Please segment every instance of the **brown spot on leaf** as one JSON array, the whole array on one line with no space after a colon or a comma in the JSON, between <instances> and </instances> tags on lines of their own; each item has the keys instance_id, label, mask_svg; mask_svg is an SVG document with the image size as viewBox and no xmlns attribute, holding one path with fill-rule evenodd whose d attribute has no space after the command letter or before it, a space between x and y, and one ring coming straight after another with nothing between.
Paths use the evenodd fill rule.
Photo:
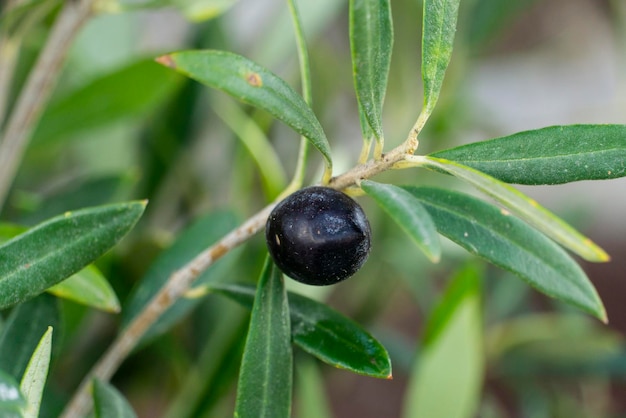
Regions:
<instances>
[{"instance_id":1,"label":"brown spot on leaf","mask_svg":"<svg viewBox=\"0 0 626 418\"><path fill-rule=\"evenodd\" d=\"M165 55L158 57L154 60L158 63L167 67L174 68L172 69L176 68L176 64L170 55Z\"/></svg>"},{"instance_id":2,"label":"brown spot on leaf","mask_svg":"<svg viewBox=\"0 0 626 418\"><path fill-rule=\"evenodd\" d=\"M261 76L257 73L253 72L249 72L246 76L246 80L251 86L256 87L261 87L263 84Z\"/></svg>"}]
</instances>

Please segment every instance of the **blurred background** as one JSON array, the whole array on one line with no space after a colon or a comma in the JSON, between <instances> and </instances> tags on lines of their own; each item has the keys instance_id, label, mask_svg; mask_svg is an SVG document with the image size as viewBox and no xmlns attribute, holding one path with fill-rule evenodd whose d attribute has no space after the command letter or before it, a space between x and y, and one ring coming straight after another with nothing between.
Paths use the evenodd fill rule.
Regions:
<instances>
[{"instance_id":1,"label":"blurred background","mask_svg":"<svg viewBox=\"0 0 626 418\"><path fill-rule=\"evenodd\" d=\"M226 49L251 58L299 87L296 47L286 2L274 0L177 1L170 7L147 7L141 2L124 2L122 11L103 1L105 11L90 21L73 44L61 81L33 137L1 220L30 225L69 209L130 199L150 199L146 214L133 234L99 263L124 305L161 251L171 246L189 224L219 219L224 227L247 218L282 191L295 167L298 136L269 117L152 62L157 55L182 49L201 48ZM420 137L419 154L550 125L626 122L626 2L619 0L463 0L455 48L437 109ZM613 257L609 264L582 263L608 309L608 326L536 293L516 277L494 267L485 267L483 302L487 370L479 417L626 417L626 305L622 302L626 293L626 178L616 180L520 189L583 231ZM469 256L457 246L446 242L442 263L433 266L368 198L360 198L372 225L374 240L371 259L354 278L331 288L312 289L289 284L294 290L325 301L369 329L389 350L393 364L393 381L374 380L317 363L303 353L297 352L294 417L340 417L384 418L401 416L407 381L417 360L421 330L451 276ZM209 295L186 318L133 353L112 381L128 398L140 417L220 417L232 415L236 379L249 313L216 295ZM331 143L337 174L356 164L361 144L349 49L347 0L298 1L310 51L314 107ZM388 150L404 140L422 104L420 67L421 1L392 0L395 40L384 117ZM115 336L121 316L101 313L62 300L62 330L44 410L54 417L88 368ZM212 268L214 280L255 282L264 258L264 239L256 237ZM13 90L15 95L46 38L55 10L23 37ZM403 171L383 174L376 179L402 184L446 185L473 192L449 177L423 171ZM311 151L308 182L318 182L322 159ZM306 408L309 399L318 399L318 412Z\"/></svg>"}]
</instances>

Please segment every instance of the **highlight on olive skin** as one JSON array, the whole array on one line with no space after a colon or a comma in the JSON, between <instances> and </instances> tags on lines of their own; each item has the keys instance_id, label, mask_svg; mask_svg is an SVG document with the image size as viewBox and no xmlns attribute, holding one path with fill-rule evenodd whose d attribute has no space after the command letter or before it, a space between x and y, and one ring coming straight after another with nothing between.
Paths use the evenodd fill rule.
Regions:
<instances>
[{"instance_id":1,"label":"highlight on olive skin","mask_svg":"<svg viewBox=\"0 0 626 418\"><path fill-rule=\"evenodd\" d=\"M354 275L364 264L369 254L371 243L371 233L369 223L363 210L358 203L344 193L327 187L314 186L302 189L292 194L278 204L268 218L266 226L266 239L269 252L275 263L286 275L300 282L311 285L332 285Z\"/></svg>"}]
</instances>

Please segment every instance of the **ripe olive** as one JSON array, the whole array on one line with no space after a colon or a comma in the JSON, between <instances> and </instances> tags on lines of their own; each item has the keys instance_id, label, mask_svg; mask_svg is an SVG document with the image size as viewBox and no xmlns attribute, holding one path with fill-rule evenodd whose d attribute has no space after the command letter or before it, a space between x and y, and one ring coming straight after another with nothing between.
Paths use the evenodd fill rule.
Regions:
<instances>
[{"instance_id":1,"label":"ripe olive","mask_svg":"<svg viewBox=\"0 0 626 418\"><path fill-rule=\"evenodd\" d=\"M350 277L359 270L368 257L371 243L371 233L369 223L361 207L352 199L342 192L326 187L315 186L302 189L292 194L278 204L271 213L266 223L266 240L269 251L276 265L288 276L300 282L311 285L330 285Z\"/></svg>"}]
</instances>

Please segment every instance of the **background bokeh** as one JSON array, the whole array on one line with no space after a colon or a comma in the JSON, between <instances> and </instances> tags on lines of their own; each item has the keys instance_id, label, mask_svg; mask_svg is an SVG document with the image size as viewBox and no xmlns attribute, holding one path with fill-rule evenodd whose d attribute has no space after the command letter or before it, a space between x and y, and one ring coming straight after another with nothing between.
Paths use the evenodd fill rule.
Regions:
<instances>
[{"instance_id":1,"label":"background bokeh","mask_svg":"<svg viewBox=\"0 0 626 418\"><path fill-rule=\"evenodd\" d=\"M6 220L30 225L67 209L131 198L150 198L150 204L137 230L100 263L123 303L160 251L172 244L181 230L206 213L226 209L245 219L274 197L293 171L297 154L298 136L269 117L149 62L165 52L193 48L224 48L252 58L299 87L295 43L286 3L278 0L238 0L222 14L205 22L191 22L177 9L161 9L103 14L90 21L74 44L52 102L34 137L2 216ZM455 49L438 106L420 138L418 154L551 125L586 123L624 123L626 116L626 3L620 0L463 0ZM520 189L583 231L612 255L610 264L583 264L606 305L610 322L607 326L538 294L512 275L486 266L483 294L487 369L479 417L616 417L626 415L626 305L622 302L626 293L626 178L616 180ZM373 226L374 242L370 261L354 278L331 288L289 287L323 300L368 328L390 351L394 369L393 381L375 380L317 364L303 353L297 353L295 417L321 417L298 402L308 379L322 379L329 408L335 417L387 418L400 416L407 380L419 356L419 338L424 323L453 273L469 256L447 241L442 262L433 266L369 199L360 198ZM236 379L248 312L212 294L182 324L131 355L112 381L127 396L140 417L219 417L232 415ZM349 53L347 0L299 1L310 50L315 111L330 139L337 173L354 166L361 144ZM383 120L389 149L403 141L421 108L420 45L421 2L393 0L395 42ZM64 327L51 377L57 390L46 393L47 416L54 416L82 375L114 336L120 319L63 301ZM283 165L268 168L276 182L268 185L257 168L272 155L254 154L228 128L240 113L255 120L270 140ZM263 239L257 236L234 255L234 262L222 273L224 280L255 281L263 261ZM452 178L423 171L403 171L379 175L380 181L464 187ZM22 48L15 87L17 91L46 35L46 23L28 34ZM97 83L144 59L139 75L115 79L115 89ZM312 151L308 182L319 179L321 159ZM120 89L129 98L120 105L107 99ZM96 86L81 103L73 94L89 85ZM81 104L95 113L73 118ZM205 17L179 4L193 19Z\"/></svg>"}]
</instances>

